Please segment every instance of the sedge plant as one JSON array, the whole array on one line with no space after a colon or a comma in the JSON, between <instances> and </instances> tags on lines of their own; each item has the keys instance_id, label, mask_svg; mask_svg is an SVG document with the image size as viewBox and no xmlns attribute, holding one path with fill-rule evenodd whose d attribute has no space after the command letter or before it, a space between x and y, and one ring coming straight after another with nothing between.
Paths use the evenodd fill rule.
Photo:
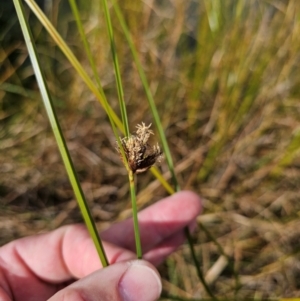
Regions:
<instances>
[{"instance_id":1,"label":"sedge plant","mask_svg":"<svg viewBox=\"0 0 300 301\"><path fill-rule=\"evenodd\" d=\"M236 0L222 1L205 1L148 2L142 7L139 1L127 1L117 2L127 10L121 10L129 27L135 47L143 51L143 56L138 52L151 87L157 106L162 105L160 113L164 124L168 124L169 143L185 142L176 144L175 152L177 156L176 172L186 180L185 185L199 191L203 197L206 214L197 219L200 230L197 237L196 255L198 260L202 257L204 274L209 285L214 287L215 293L230 300L277 298L287 293L291 296L297 296L298 263L296 238L299 206L297 189L299 142L298 128L299 122L299 79L297 75L299 67L299 3L295 0L280 2L274 0L259 3ZM184 246L167 260L168 273L164 283L164 300L202 300L203 285L198 285L196 266L190 263L189 250ZM120 63L124 57L128 84L137 78L129 72L132 65L126 46L117 43ZM104 99L95 75L95 85L81 72L82 66L74 64L78 73L95 93L97 99ZM140 193L139 203L145 201L159 182L154 181ZM95 19L90 18L85 30L92 41L94 32L100 33L100 27L94 28ZM120 143L126 136L123 122L114 118ZM98 37L92 44L101 60L103 40ZM126 40L120 25L115 33L120 35L120 41ZM74 20L63 20L66 29ZM140 101L134 106L145 109L145 104ZM102 25L102 19L97 12L97 24ZM140 94L139 88L132 91L132 95ZM110 89L110 77L104 77ZM113 14L112 19L118 27L118 21ZM86 108L86 99L79 104ZM97 67L107 71L98 62ZM165 180L171 174L166 171ZM173 183L169 193L175 190ZM110 199L109 193L103 200ZM55 29L50 34L56 36ZM142 115L138 111L134 117ZM151 173L159 169L151 168ZM149 122L142 117L136 123L142 120ZM7 90L14 87L4 86Z\"/></svg>"}]
</instances>

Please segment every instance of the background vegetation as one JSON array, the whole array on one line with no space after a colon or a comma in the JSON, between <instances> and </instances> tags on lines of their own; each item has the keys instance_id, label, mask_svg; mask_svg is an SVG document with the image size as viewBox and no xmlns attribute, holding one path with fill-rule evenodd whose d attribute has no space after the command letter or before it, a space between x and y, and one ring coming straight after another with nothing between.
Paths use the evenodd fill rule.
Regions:
<instances>
[{"instance_id":1,"label":"background vegetation","mask_svg":"<svg viewBox=\"0 0 300 301\"><path fill-rule=\"evenodd\" d=\"M300 166L299 152L300 138L300 2L296 0L271 0L267 1L219 0L185 1L125 0L120 3L151 86L175 162L176 172L182 188L194 190L202 196L204 212L198 219L199 227L194 237L197 254L206 279L215 295L224 298L258 298L300 297L300 204L299 200ZM0 4L0 184L0 243L82 220L45 114L12 3L3 0ZM30 15L30 20L48 82L70 151L99 230L131 214L126 171L115 149L115 140L105 113L39 23ZM97 1L80 1L81 15L107 98L114 109L119 111L108 39L102 9ZM131 131L142 121L147 124L153 122L129 49L117 20L113 14L113 20ZM160 267L165 292L183 298L203 298L208 296L198 279L187 246L183 246ZM43 8L55 26L91 74L68 2L52 0L44 3ZM138 205L142 208L167 195L156 179L148 173L138 176ZM162 162L160 169L169 178L166 163Z\"/></svg>"}]
</instances>

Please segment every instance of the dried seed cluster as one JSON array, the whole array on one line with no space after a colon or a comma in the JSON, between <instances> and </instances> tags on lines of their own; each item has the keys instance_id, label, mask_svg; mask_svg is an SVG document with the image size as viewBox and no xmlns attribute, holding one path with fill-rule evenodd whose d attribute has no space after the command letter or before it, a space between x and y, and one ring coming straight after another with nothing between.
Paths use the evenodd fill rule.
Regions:
<instances>
[{"instance_id":1,"label":"dried seed cluster","mask_svg":"<svg viewBox=\"0 0 300 301\"><path fill-rule=\"evenodd\" d=\"M151 124L147 126L143 122L141 125L137 125L136 135L131 135L120 140L129 166L133 173L141 173L146 171L153 166L156 162L160 162L162 157L162 153L158 145L150 145L148 142L150 135L154 134L152 130L150 130ZM121 151L118 146L118 151L121 155Z\"/></svg>"}]
</instances>

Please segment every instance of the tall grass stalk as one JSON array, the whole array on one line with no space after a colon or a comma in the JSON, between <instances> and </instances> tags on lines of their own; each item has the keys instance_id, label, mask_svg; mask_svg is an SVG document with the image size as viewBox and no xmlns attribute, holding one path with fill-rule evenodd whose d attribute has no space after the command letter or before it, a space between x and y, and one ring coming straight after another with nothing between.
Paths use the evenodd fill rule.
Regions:
<instances>
[{"instance_id":1,"label":"tall grass stalk","mask_svg":"<svg viewBox=\"0 0 300 301\"><path fill-rule=\"evenodd\" d=\"M142 248L141 244L139 227L138 220L138 214L137 207L136 194L135 187L134 174L130 169L128 174L129 178L129 181L131 198L133 215L134 232L135 236L136 250L137 258L140 259L142 258Z\"/></svg>"},{"instance_id":2,"label":"tall grass stalk","mask_svg":"<svg viewBox=\"0 0 300 301\"><path fill-rule=\"evenodd\" d=\"M129 46L135 63L143 86L147 97L148 103L150 107L160 138L165 156L171 175L173 184L176 192L180 191L181 189L176 176L173 162L170 150L164 131L150 88L147 78L143 69L130 33L120 9L117 3L113 0L113 6ZM205 280L198 261L195 251L194 246L189 228L185 227L184 231L187 239L193 261L197 270L197 274L200 280L208 294L215 300L216 299Z\"/></svg>"},{"instance_id":3,"label":"tall grass stalk","mask_svg":"<svg viewBox=\"0 0 300 301\"><path fill-rule=\"evenodd\" d=\"M106 0L102 0L107 28L110 42L111 53L112 55L114 68L117 87L119 102L120 109L123 123L125 131L125 139L129 138L130 134L126 106L120 71L120 68L114 38L114 34L107 2ZM135 237L136 249L137 258L142 259L142 251L140 235L138 219L137 203L136 198L136 192L135 187L134 174L130 168L128 168L128 163L125 155L124 150L122 143L118 139L118 144L122 155L123 161L126 165L128 174L132 207L133 218L134 232Z\"/></svg>"},{"instance_id":4,"label":"tall grass stalk","mask_svg":"<svg viewBox=\"0 0 300 301\"><path fill-rule=\"evenodd\" d=\"M14 0L15 7L25 40L38 84L46 110L54 135L67 172L70 181L80 208L82 214L99 256L103 267L108 266L108 261L100 238L97 231L96 227L90 212L77 176L74 166L61 130L59 122L57 118L43 73L37 54L34 40L24 13L24 9L21 0Z\"/></svg>"},{"instance_id":5,"label":"tall grass stalk","mask_svg":"<svg viewBox=\"0 0 300 301\"><path fill-rule=\"evenodd\" d=\"M88 59L93 72L93 75L97 83L99 90L102 95L103 99L106 100L104 92L101 83L97 70L95 62L91 52L91 49L87 40L83 26L77 4L75 0L69 0L69 3L72 10L73 15L76 21L77 26L85 51L85 53Z\"/></svg>"},{"instance_id":6,"label":"tall grass stalk","mask_svg":"<svg viewBox=\"0 0 300 301\"><path fill-rule=\"evenodd\" d=\"M228 256L222 247L215 238L202 223L198 223L200 228L203 230L210 240L214 242L214 243L217 247L219 252L226 258L232 273L234 275L235 281L235 296L237 296L237 294L241 286L241 283L239 275L236 270L234 266L234 263L230 257L231 256Z\"/></svg>"},{"instance_id":7,"label":"tall grass stalk","mask_svg":"<svg viewBox=\"0 0 300 301\"><path fill-rule=\"evenodd\" d=\"M185 234L187 238L189 245L191 253L195 266L199 280L200 280L209 296L214 300L218 300L214 295L211 290L209 286L206 282L205 278L200 268L200 264L197 258L192 240L192 238L189 230L187 227L183 230L185 230Z\"/></svg>"},{"instance_id":8,"label":"tall grass stalk","mask_svg":"<svg viewBox=\"0 0 300 301\"><path fill-rule=\"evenodd\" d=\"M113 61L114 68L117 87L119 102L120 109L123 123L125 131L125 137L129 137L130 133L129 129L127 112L124 98L124 94L121 77L119 64L114 37L113 29L107 2L106 0L102 0L107 28L109 37L111 50Z\"/></svg>"}]
</instances>

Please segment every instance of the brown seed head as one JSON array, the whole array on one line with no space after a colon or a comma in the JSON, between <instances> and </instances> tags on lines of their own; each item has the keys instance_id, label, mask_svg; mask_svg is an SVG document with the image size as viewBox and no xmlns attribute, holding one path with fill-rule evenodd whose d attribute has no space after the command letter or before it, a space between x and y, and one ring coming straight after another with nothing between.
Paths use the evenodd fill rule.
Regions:
<instances>
[{"instance_id":1,"label":"brown seed head","mask_svg":"<svg viewBox=\"0 0 300 301\"><path fill-rule=\"evenodd\" d=\"M150 145L148 142L150 135L154 134L152 130L150 130L151 124L147 126L143 123L141 125L137 125L136 135L131 135L127 137L121 139L121 143L129 166L133 173L141 173L146 171L153 166L156 162L160 162L162 157L162 153L158 145ZM117 149L120 154L121 152L119 146Z\"/></svg>"}]
</instances>

